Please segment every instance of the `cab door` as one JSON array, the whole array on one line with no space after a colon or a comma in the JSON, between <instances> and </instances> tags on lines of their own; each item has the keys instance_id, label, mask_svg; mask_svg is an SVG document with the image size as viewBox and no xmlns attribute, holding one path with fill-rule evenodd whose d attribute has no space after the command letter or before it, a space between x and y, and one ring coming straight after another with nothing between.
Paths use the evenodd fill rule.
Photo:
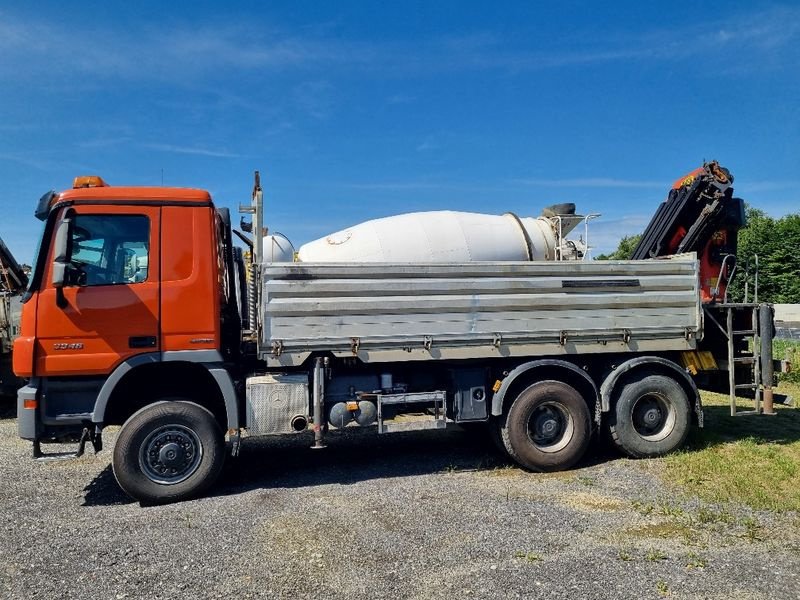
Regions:
<instances>
[{"instance_id":1,"label":"cab door","mask_svg":"<svg viewBox=\"0 0 800 600\"><path fill-rule=\"evenodd\" d=\"M40 377L67 376L99 376L109 374L118 364L138 353L159 351L160 245L160 208L147 206L76 206L62 209L61 218L69 217L68 238L65 255L59 258L66 270L62 288L54 287L53 280L55 243L51 247L38 301L35 362L35 374Z\"/></svg>"}]
</instances>

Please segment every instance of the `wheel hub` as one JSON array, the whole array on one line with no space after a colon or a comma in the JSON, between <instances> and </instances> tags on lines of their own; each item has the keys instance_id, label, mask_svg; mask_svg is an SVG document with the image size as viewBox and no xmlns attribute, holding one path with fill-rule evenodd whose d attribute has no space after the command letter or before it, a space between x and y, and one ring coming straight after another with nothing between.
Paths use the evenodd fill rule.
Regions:
<instances>
[{"instance_id":1,"label":"wheel hub","mask_svg":"<svg viewBox=\"0 0 800 600\"><path fill-rule=\"evenodd\" d=\"M155 482L168 485L179 483L193 474L199 466L202 455L202 445L194 432L180 424L161 427L152 432L141 446L140 459L140 465L144 474L150 479Z\"/></svg>"},{"instance_id":2,"label":"wheel hub","mask_svg":"<svg viewBox=\"0 0 800 600\"><path fill-rule=\"evenodd\" d=\"M169 468L177 468L183 463L186 453L182 447L177 442L170 442L161 447L158 454L159 462Z\"/></svg>"},{"instance_id":3,"label":"wheel hub","mask_svg":"<svg viewBox=\"0 0 800 600\"><path fill-rule=\"evenodd\" d=\"M549 448L559 444L565 436L567 431L569 421L567 417L563 415L560 409L553 405L548 404L538 408L532 415L529 424L529 435L535 445L542 449Z\"/></svg>"},{"instance_id":4,"label":"wheel hub","mask_svg":"<svg viewBox=\"0 0 800 600\"><path fill-rule=\"evenodd\" d=\"M647 394L638 399L633 407L632 414L632 423L637 433L646 438L661 438L668 434L671 429L671 424L674 420L667 400L656 394Z\"/></svg>"},{"instance_id":5,"label":"wheel hub","mask_svg":"<svg viewBox=\"0 0 800 600\"><path fill-rule=\"evenodd\" d=\"M644 423L651 427L658 425L661 419L661 411L656 408L649 408L643 416Z\"/></svg>"},{"instance_id":6,"label":"wheel hub","mask_svg":"<svg viewBox=\"0 0 800 600\"><path fill-rule=\"evenodd\" d=\"M543 417L537 420L536 428L538 437L553 437L558 429L558 423L556 419L549 417Z\"/></svg>"}]
</instances>

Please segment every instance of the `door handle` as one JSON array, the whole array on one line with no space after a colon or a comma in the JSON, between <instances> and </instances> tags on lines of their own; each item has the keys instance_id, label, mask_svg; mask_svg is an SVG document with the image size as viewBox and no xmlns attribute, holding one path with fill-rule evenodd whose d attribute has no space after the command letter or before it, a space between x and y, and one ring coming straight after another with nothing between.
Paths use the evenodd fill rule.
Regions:
<instances>
[{"instance_id":1,"label":"door handle","mask_svg":"<svg viewBox=\"0 0 800 600\"><path fill-rule=\"evenodd\" d=\"M155 347L157 340L156 336L133 336L129 338L129 348L144 348Z\"/></svg>"}]
</instances>

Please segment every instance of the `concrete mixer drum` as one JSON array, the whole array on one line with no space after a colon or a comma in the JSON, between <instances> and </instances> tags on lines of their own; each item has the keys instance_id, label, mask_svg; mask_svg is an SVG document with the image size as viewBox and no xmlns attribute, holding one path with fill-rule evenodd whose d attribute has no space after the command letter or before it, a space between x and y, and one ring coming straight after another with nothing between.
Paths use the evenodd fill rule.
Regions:
<instances>
[{"instance_id":1,"label":"concrete mixer drum","mask_svg":"<svg viewBox=\"0 0 800 600\"><path fill-rule=\"evenodd\" d=\"M537 261L576 260L583 258L586 248L582 241L565 240L565 236L584 220L583 216L575 214L574 203L549 206L540 217L520 217L513 213L496 215L451 211L414 212L367 221L334 233L301 246L297 254L298 260L304 262L402 262L417 263L495 261Z\"/></svg>"}]
</instances>

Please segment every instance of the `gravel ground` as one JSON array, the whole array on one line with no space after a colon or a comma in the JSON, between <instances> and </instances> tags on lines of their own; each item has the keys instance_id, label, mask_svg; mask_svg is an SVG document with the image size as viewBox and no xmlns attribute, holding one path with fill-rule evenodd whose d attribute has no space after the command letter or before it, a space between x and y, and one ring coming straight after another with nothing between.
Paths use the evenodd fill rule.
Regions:
<instances>
[{"instance_id":1,"label":"gravel ground","mask_svg":"<svg viewBox=\"0 0 800 600\"><path fill-rule=\"evenodd\" d=\"M105 436L106 451L71 461L41 463L30 460L30 445L16 438L16 422L6 407L0 409L0 598L326 598L720 598L800 598L800 516L704 504L665 485L660 479L660 461L630 461L605 453L566 474L529 474L509 465L481 436L460 430L379 436L365 429L329 436L326 451L309 450L310 437L246 441L241 458L229 461L222 479L207 498L161 507L143 507L129 500L116 485L109 462L114 433Z\"/></svg>"}]
</instances>

